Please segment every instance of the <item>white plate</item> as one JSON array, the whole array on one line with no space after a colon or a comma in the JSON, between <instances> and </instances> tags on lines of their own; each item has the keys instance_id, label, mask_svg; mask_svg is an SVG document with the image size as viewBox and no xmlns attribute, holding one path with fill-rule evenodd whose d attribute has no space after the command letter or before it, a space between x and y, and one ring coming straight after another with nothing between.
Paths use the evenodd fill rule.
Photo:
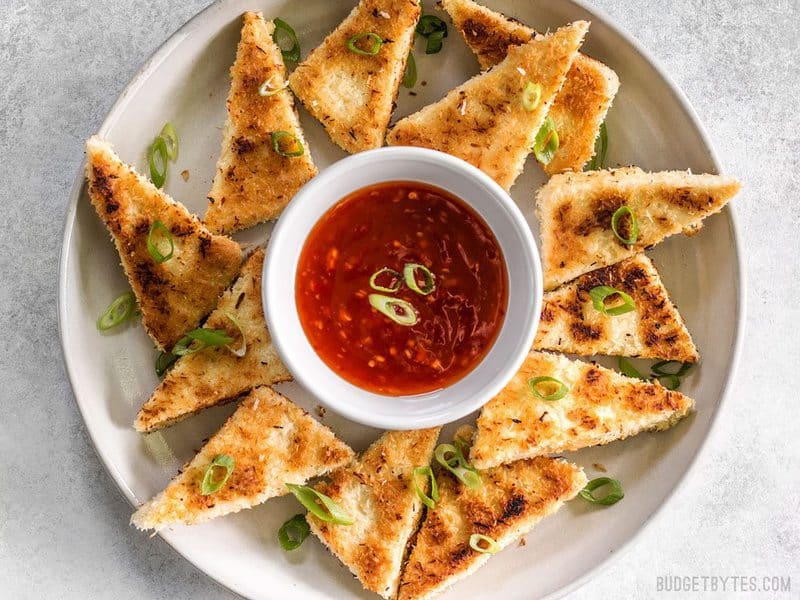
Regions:
<instances>
[{"instance_id":1,"label":"white plate","mask_svg":"<svg viewBox=\"0 0 800 600\"><path fill-rule=\"evenodd\" d=\"M666 433L650 434L568 455L595 477L594 463L601 463L625 485L626 498L614 507L599 510L577 499L527 535L527 546L509 548L443 598L474 597L532 598L559 594L580 584L633 537L670 496L695 459L711 427L735 365L742 329L743 285L732 213L728 208L693 238L673 237L651 253L702 354L702 364L686 381L682 389L697 400L697 413ZM59 318L66 364L77 402L101 459L129 500L137 505L162 489L179 468L234 409L230 406L211 410L158 434L140 436L131 427L136 411L156 385L153 346L141 327L133 326L102 336L95 328L95 320L112 298L128 288L112 244L88 201L81 172L75 181L66 222L60 272ZM122 158L143 169L145 148L166 121L173 122L181 138L180 160L171 169L166 191L201 215L204 211L224 121L229 68L234 58L243 10L262 10L267 17L281 16L297 29L305 55L349 11L354 2L226 0L208 7L173 35L141 69L114 106L99 133L114 143ZM640 47L597 14L575 2L531 2L527 0L486 0L486 4L544 30L581 18L594 22L583 50L616 69L622 86L608 118L610 141L608 165L633 164L652 170L690 168L697 173L719 170L711 146L683 96ZM276 528L299 509L293 498L279 498L258 507L204 525L164 532L162 537L197 567L230 589L254 599L294 596L305 599L369 596L343 566L313 538L291 555L282 551L276 541ZM452 29L441 54L429 56L417 51L419 78L415 98L402 88L396 115L403 116L430 102L478 71L476 61ZM320 125L303 113L302 120L316 164L322 169L344 155L327 140ZM512 193L535 230L531 199L545 177L531 160ZM329 412L324 421L356 449L365 448L380 432L352 424ZM280 388L295 401L313 410L311 403L291 384ZM268 226L244 233L239 240L264 240ZM191 171L188 183L178 175L184 169Z\"/></svg>"}]
</instances>

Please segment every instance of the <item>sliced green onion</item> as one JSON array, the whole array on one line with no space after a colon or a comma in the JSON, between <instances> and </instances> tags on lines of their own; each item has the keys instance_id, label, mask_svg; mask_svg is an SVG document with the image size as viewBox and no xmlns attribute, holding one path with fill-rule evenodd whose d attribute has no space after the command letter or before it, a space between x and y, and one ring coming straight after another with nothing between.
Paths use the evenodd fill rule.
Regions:
<instances>
[{"instance_id":1,"label":"sliced green onion","mask_svg":"<svg viewBox=\"0 0 800 600\"><path fill-rule=\"evenodd\" d=\"M300 45L296 34L293 28L279 17L272 20L274 24L273 40L280 48L284 61L299 62L301 54ZM286 49L285 44L281 41L287 41L292 44L290 48Z\"/></svg>"},{"instance_id":2,"label":"sliced green onion","mask_svg":"<svg viewBox=\"0 0 800 600\"><path fill-rule=\"evenodd\" d=\"M640 372L636 369L630 361L623 357L619 357L618 362L618 366L621 372L625 375L629 377L644 380L648 379Z\"/></svg>"},{"instance_id":3,"label":"sliced green onion","mask_svg":"<svg viewBox=\"0 0 800 600\"><path fill-rule=\"evenodd\" d=\"M681 383L681 379L677 375L671 374L665 375L659 375L656 377L661 384L667 389L671 391L675 391L679 388Z\"/></svg>"},{"instance_id":4,"label":"sliced green onion","mask_svg":"<svg viewBox=\"0 0 800 600\"><path fill-rule=\"evenodd\" d=\"M225 454L221 454L214 457L214 458L206 470L201 485L201 494L205 496L217 492L228 480L235 466L235 459L229 455ZM220 471L224 468L224 475L220 476Z\"/></svg>"},{"instance_id":5,"label":"sliced green onion","mask_svg":"<svg viewBox=\"0 0 800 600\"><path fill-rule=\"evenodd\" d=\"M113 301L99 318L97 322L97 330L104 331L113 328L129 320L138 314L136 298L133 292L126 292L118 297Z\"/></svg>"},{"instance_id":6,"label":"sliced green onion","mask_svg":"<svg viewBox=\"0 0 800 600\"><path fill-rule=\"evenodd\" d=\"M635 310L635 302L629 295L615 288L608 286L598 286L591 289L589 293L595 309L609 316L618 316ZM605 306L605 299L617 295L623 300L622 304L618 304L610 307Z\"/></svg>"},{"instance_id":7,"label":"sliced green onion","mask_svg":"<svg viewBox=\"0 0 800 600\"><path fill-rule=\"evenodd\" d=\"M522 106L528 111L534 111L539 106L542 95L542 85L528 81L525 86L522 93Z\"/></svg>"},{"instance_id":8,"label":"sliced green onion","mask_svg":"<svg viewBox=\"0 0 800 600\"><path fill-rule=\"evenodd\" d=\"M305 151L303 144L300 141L298 137L286 131L278 131L271 134L273 150L278 154L285 157L298 157L303 155ZM281 140L284 138L289 138L287 141L297 149L288 151L283 150Z\"/></svg>"},{"instance_id":9,"label":"sliced green onion","mask_svg":"<svg viewBox=\"0 0 800 600\"><path fill-rule=\"evenodd\" d=\"M608 143L608 139L606 123L604 121L600 126L598 135L595 141L594 154L590 162L586 166L585 170L598 170L603 168L606 158Z\"/></svg>"},{"instance_id":10,"label":"sliced green onion","mask_svg":"<svg viewBox=\"0 0 800 600\"><path fill-rule=\"evenodd\" d=\"M178 137L173 125L171 123L167 122L161 130L160 137L164 139L168 157L173 162L178 159L179 143Z\"/></svg>"},{"instance_id":11,"label":"sliced green onion","mask_svg":"<svg viewBox=\"0 0 800 600\"><path fill-rule=\"evenodd\" d=\"M259 95L265 97L269 97L274 95L280 92L288 87L288 81L284 81L282 85L276 86L274 84L275 75L273 75L263 82L259 88Z\"/></svg>"},{"instance_id":12,"label":"sliced green onion","mask_svg":"<svg viewBox=\"0 0 800 600\"><path fill-rule=\"evenodd\" d=\"M535 396L546 401L556 401L562 399L567 395L569 388L563 382L556 378L548 376L539 376L528 380L529 386ZM548 394L544 394L538 390L538 386L541 384L555 384L559 387L554 391Z\"/></svg>"},{"instance_id":13,"label":"sliced green onion","mask_svg":"<svg viewBox=\"0 0 800 600\"><path fill-rule=\"evenodd\" d=\"M408 302L404 300L396 298L392 298L381 294L369 294L368 299L371 306L399 325L408 326L412 326L416 324L418 320L418 315L415 308Z\"/></svg>"},{"instance_id":14,"label":"sliced green onion","mask_svg":"<svg viewBox=\"0 0 800 600\"><path fill-rule=\"evenodd\" d=\"M157 220L150 225L146 242L148 252L156 263L163 263L172 258L174 251L174 243L172 235L169 229L161 221ZM168 245L169 249L164 249L164 245Z\"/></svg>"},{"instance_id":15,"label":"sliced green onion","mask_svg":"<svg viewBox=\"0 0 800 600\"><path fill-rule=\"evenodd\" d=\"M559 147L559 138L554 121L551 116L547 116L542 126L536 135L533 150L535 156L539 162L545 165L550 163Z\"/></svg>"},{"instance_id":16,"label":"sliced green onion","mask_svg":"<svg viewBox=\"0 0 800 600\"><path fill-rule=\"evenodd\" d=\"M369 282L372 289L385 292L396 292L401 288L403 279L402 275L395 270L387 267L384 267L374 273L370 278ZM383 286L378 283L378 278L385 274L389 274L392 278L390 287Z\"/></svg>"},{"instance_id":17,"label":"sliced green onion","mask_svg":"<svg viewBox=\"0 0 800 600\"><path fill-rule=\"evenodd\" d=\"M425 506L431 509L435 509L436 503L440 498L436 479L430 466L416 467L413 472L413 478L414 488L418 496ZM430 495L427 495L420 486L418 482L418 477L427 477L430 481Z\"/></svg>"},{"instance_id":18,"label":"sliced green onion","mask_svg":"<svg viewBox=\"0 0 800 600\"><path fill-rule=\"evenodd\" d=\"M628 206L624 205L618 208L613 214L611 220L611 228L615 236L624 244L630 246L636 243L638 238L639 230L638 220L632 210ZM630 219L630 234L628 238L623 237L619 231L619 222L626 214Z\"/></svg>"},{"instance_id":19,"label":"sliced green onion","mask_svg":"<svg viewBox=\"0 0 800 600\"><path fill-rule=\"evenodd\" d=\"M300 503L319 519L323 521L341 525L351 525L354 521L351 517L344 512L330 497L308 486L286 483L287 488L291 491Z\"/></svg>"},{"instance_id":20,"label":"sliced green onion","mask_svg":"<svg viewBox=\"0 0 800 600\"><path fill-rule=\"evenodd\" d=\"M247 342L245 333L239 320L233 313L226 310L225 315L237 329L241 338L241 345L237 348L233 348L230 343L226 346L236 357L243 357L247 351ZM231 343L236 340L234 338Z\"/></svg>"},{"instance_id":21,"label":"sliced green onion","mask_svg":"<svg viewBox=\"0 0 800 600\"><path fill-rule=\"evenodd\" d=\"M437 54L442 48L444 38L448 36L448 31L446 23L441 19L433 15L423 15L416 27L416 33L427 39L425 54Z\"/></svg>"},{"instance_id":22,"label":"sliced green onion","mask_svg":"<svg viewBox=\"0 0 800 600\"><path fill-rule=\"evenodd\" d=\"M199 328L191 331L178 341L172 351L175 356L182 356L195 353L205 348L225 346L234 341L225 330L221 330L205 328Z\"/></svg>"},{"instance_id":23,"label":"sliced green onion","mask_svg":"<svg viewBox=\"0 0 800 600\"><path fill-rule=\"evenodd\" d=\"M469 540L469 544L472 549L478 552L488 554L494 554L501 550L500 545L491 537L480 534L472 534Z\"/></svg>"},{"instance_id":24,"label":"sliced green onion","mask_svg":"<svg viewBox=\"0 0 800 600\"><path fill-rule=\"evenodd\" d=\"M584 489L579 492L580 497L589 502L602 505L609 506L615 504L624 497L624 492L621 483L617 480L607 477L599 477L588 482ZM604 496L599 498L593 495L592 491L607 485L611 487L609 493Z\"/></svg>"},{"instance_id":25,"label":"sliced green onion","mask_svg":"<svg viewBox=\"0 0 800 600\"><path fill-rule=\"evenodd\" d=\"M469 465L460 448L452 444L441 444L434 450L434 457L440 465L448 470L467 487L471 489L475 489L481 486L481 480L479 475L475 469Z\"/></svg>"},{"instance_id":26,"label":"sliced green onion","mask_svg":"<svg viewBox=\"0 0 800 600\"><path fill-rule=\"evenodd\" d=\"M148 154L148 161L151 180L157 188L162 188L166 180L169 154L166 141L163 136L158 136L150 147Z\"/></svg>"},{"instance_id":27,"label":"sliced green onion","mask_svg":"<svg viewBox=\"0 0 800 600\"><path fill-rule=\"evenodd\" d=\"M422 264L413 263L409 263L404 266L403 276L408 287L413 291L422 295L428 295L435 290L435 277L431 271ZM420 287L416 277L418 271L423 275L424 282Z\"/></svg>"},{"instance_id":28,"label":"sliced green onion","mask_svg":"<svg viewBox=\"0 0 800 600\"><path fill-rule=\"evenodd\" d=\"M310 528L303 514L297 514L283 524L278 531L278 539L281 546L285 551L290 551L294 550L300 546L308 536L310 532Z\"/></svg>"},{"instance_id":29,"label":"sliced green onion","mask_svg":"<svg viewBox=\"0 0 800 600\"><path fill-rule=\"evenodd\" d=\"M373 32L363 32L353 36L347 41L346 45L349 50L354 53L365 56L372 56L377 55L383 44L383 39L377 34ZM363 39L371 41L372 45L365 50L355 45Z\"/></svg>"},{"instance_id":30,"label":"sliced green onion","mask_svg":"<svg viewBox=\"0 0 800 600\"><path fill-rule=\"evenodd\" d=\"M693 364L691 363L684 363L674 360L661 360L652 365L651 369L654 374L661 376L665 376L674 375L678 377L682 377L692 368ZM677 364L678 368L674 370L670 366Z\"/></svg>"},{"instance_id":31,"label":"sliced green onion","mask_svg":"<svg viewBox=\"0 0 800 600\"><path fill-rule=\"evenodd\" d=\"M161 351L158 355L155 362L155 371L158 377L162 377L165 373L174 363L178 357L170 352L165 352Z\"/></svg>"},{"instance_id":32,"label":"sliced green onion","mask_svg":"<svg viewBox=\"0 0 800 600\"><path fill-rule=\"evenodd\" d=\"M407 60L403 78L402 81L402 85L407 88L412 88L415 86L417 79L417 72L415 59L413 54L409 53Z\"/></svg>"},{"instance_id":33,"label":"sliced green onion","mask_svg":"<svg viewBox=\"0 0 800 600\"><path fill-rule=\"evenodd\" d=\"M440 31L436 31L429 36L428 35L426 43L425 53L429 55L439 53L443 46L443 39L446 34Z\"/></svg>"}]
</instances>

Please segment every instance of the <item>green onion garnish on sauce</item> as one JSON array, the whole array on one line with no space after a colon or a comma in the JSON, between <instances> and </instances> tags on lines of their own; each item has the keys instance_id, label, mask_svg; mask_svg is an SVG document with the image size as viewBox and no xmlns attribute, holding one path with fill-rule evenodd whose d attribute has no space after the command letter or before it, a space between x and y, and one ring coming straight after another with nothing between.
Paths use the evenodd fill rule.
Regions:
<instances>
[{"instance_id":1,"label":"green onion garnish on sauce","mask_svg":"<svg viewBox=\"0 0 800 600\"><path fill-rule=\"evenodd\" d=\"M274 82L275 75L273 75L263 82L259 88L259 95L263 97L269 97L277 94L288 87L288 81L284 81L283 84L276 86Z\"/></svg>"},{"instance_id":2,"label":"green onion garnish on sauce","mask_svg":"<svg viewBox=\"0 0 800 600\"><path fill-rule=\"evenodd\" d=\"M375 272L370 278L370 286L373 290L393 293L398 291L402 285L403 277L400 273L393 269L386 267L384 267ZM383 280L386 276L390 277L389 286L384 286L379 283L379 279Z\"/></svg>"},{"instance_id":3,"label":"green onion garnish on sauce","mask_svg":"<svg viewBox=\"0 0 800 600\"><path fill-rule=\"evenodd\" d=\"M99 318L97 322L97 329L101 331L105 331L122 324L135 316L138 312L136 299L133 292L127 292L117 297L113 301Z\"/></svg>"},{"instance_id":4,"label":"green onion garnish on sauce","mask_svg":"<svg viewBox=\"0 0 800 600\"><path fill-rule=\"evenodd\" d=\"M284 551L293 551L300 546L310 533L310 528L303 514L297 514L287 521L279 528L277 536L280 544Z\"/></svg>"},{"instance_id":5,"label":"green onion garnish on sauce","mask_svg":"<svg viewBox=\"0 0 800 600\"><path fill-rule=\"evenodd\" d=\"M428 295L435 290L435 277L431 271L422 264L413 263L409 263L404 266L403 276L407 286L413 291L422 295ZM417 273L421 274L424 281L421 286L417 279Z\"/></svg>"},{"instance_id":6,"label":"green onion garnish on sauce","mask_svg":"<svg viewBox=\"0 0 800 600\"><path fill-rule=\"evenodd\" d=\"M638 238L639 230L638 220L632 210L628 206L624 205L618 208L613 214L611 220L611 229L615 236L624 244L630 246L636 243ZM626 216L629 216L630 226L630 233L628 237L623 237L619 230L619 221Z\"/></svg>"},{"instance_id":7,"label":"green onion garnish on sauce","mask_svg":"<svg viewBox=\"0 0 800 600\"><path fill-rule=\"evenodd\" d=\"M491 537L481 534L472 534L469 540L469 544L472 549L478 552L488 554L494 554L501 550L500 545Z\"/></svg>"},{"instance_id":8,"label":"green onion garnish on sauce","mask_svg":"<svg viewBox=\"0 0 800 600\"><path fill-rule=\"evenodd\" d=\"M330 497L308 486L286 483L287 488L292 492L299 502L315 516L323 521L341 525L351 525L354 521L351 517L344 512Z\"/></svg>"},{"instance_id":9,"label":"green onion garnish on sauce","mask_svg":"<svg viewBox=\"0 0 800 600\"><path fill-rule=\"evenodd\" d=\"M183 356L194 353L209 347L216 347L225 346L234 341L225 330L221 330L205 328L199 328L189 332L177 342L171 353L177 356Z\"/></svg>"},{"instance_id":10,"label":"green onion garnish on sauce","mask_svg":"<svg viewBox=\"0 0 800 600\"><path fill-rule=\"evenodd\" d=\"M225 454L220 454L215 457L207 468L204 475L201 486L201 494L205 496L216 492L224 486L234 469L235 465L235 459L229 455Z\"/></svg>"},{"instance_id":11,"label":"green onion garnish on sauce","mask_svg":"<svg viewBox=\"0 0 800 600\"><path fill-rule=\"evenodd\" d=\"M481 481L480 477L475 469L469 465L461 449L455 445L451 444L441 444L435 449L434 456L438 463L449 471L460 481L466 486L471 489L478 489L481 485Z\"/></svg>"},{"instance_id":12,"label":"green onion garnish on sauce","mask_svg":"<svg viewBox=\"0 0 800 600\"><path fill-rule=\"evenodd\" d=\"M440 498L436 479L432 469L429 465L422 467L416 467L413 471L413 478L414 488L418 496L425 506L431 509L435 509L436 503ZM424 490L428 486L424 483L421 487L418 479L420 476L430 481L430 495L426 494Z\"/></svg>"},{"instance_id":13,"label":"green onion garnish on sauce","mask_svg":"<svg viewBox=\"0 0 800 600\"><path fill-rule=\"evenodd\" d=\"M167 143L162 136L158 136L150 147L148 153L148 162L151 180L157 188L162 188L166 180L169 157L167 147Z\"/></svg>"},{"instance_id":14,"label":"green onion garnish on sauce","mask_svg":"<svg viewBox=\"0 0 800 600\"><path fill-rule=\"evenodd\" d=\"M165 352L161 351L158 355L155 362L155 371L158 377L162 377L165 373L174 363L178 357L170 352Z\"/></svg>"},{"instance_id":15,"label":"green onion garnish on sauce","mask_svg":"<svg viewBox=\"0 0 800 600\"><path fill-rule=\"evenodd\" d=\"M522 104L526 111L534 111L540 104L542 93L542 85L528 81L525 86L522 93Z\"/></svg>"},{"instance_id":16,"label":"green onion garnish on sauce","mask_svg":"<svg viewBox=\"0 0 800 600\"><path fill-rule=\"evenodd\" d=\"M157 219L150 226L146 242L148 252L156 263L163 263L171 259L174 253L174 243L172 235L166 225Z\"/></svg>"},{"instance_id":17,"label":"green onion garnish on sauce","mask_svg":"<svg viewBox=\"0 0 800 600\"><path fill-rule=\"evenodd\" d=\"M594 308L606 315L611 316L618 316L635 310L635 303L631 296L615 288L608 286L598 286L593 288L588 292L592 300ZM623 301L610 307L606 305L606 299L617 296Z\"/></svg>"},{"instance_id":18,"label":"green onion garnish on sauce","mask_svg":"<svg viewBox=\"0 0 800 600\"><path fill-rule=\"evenodd\" d=\"M305 151L304 147L298 137L286 131L279 131L271 133L273 150L278 154L285 157L298 157L303 155Z\"/></svg>"},{"instance_id":19,"label":"green onion garnish on sauce","mask_svg":"<svg viewBox=\"0 0 800 600\"><path fill-rule=\"evenodd\" d=\"M287 23L278 17L273 20L274 25L273 40L280 48L284 61L299 62L301 53L300 45L296 34L293 28ZM287 50L286 42L292 43Z\"/></svg>"},{"instance_id":20,"label":"green onion garnish on sauce","mask_svg":"<svg viewBox=\"0 0 800 600\"><path fill-rule=\"evenodd\" d=\"M404 300L396 298L392 298L381 294L369 294L368 299L371 306L396 323L405 326L412 326L416 324L418 320L418 315L416 309L408 302Z\"/></svg>"},{"instance_id":21,"label":"green onion garnish on sauce","mask_svg":"<svg viewBox=\"0 0 800 600\"><path fill-rule=\"evenodd\" d=\"M373 32L362 32L351 37L346 43L347 49L354 53L365 56L373 56L377 54L382 46L384 41L379 35ZM371 42L371 45L365 49L363 49L357 45L363 38Z\"/></svg>"},{"instance_id":22,"label":"green onion garnish on sauce","mask_svg":"<svg viewBox=\"0 0 800 600\"><path fill-rule=\"evenodd\" d=\"M619 357L618 362L618 366L621 372L625 375L629 377L644 380L648 379L640 372L636 369L630 361L623 357Z\"/></svg>"},{"instance_id":23,"label":"green onion garnish on sauce","mask_svg":"<svg viewBox=\"0 0 800 600\"><path fill-rule=\"evenodd\" d=\"M533 394L541 400L550 401L556 401L565 397L570 389L563 382L556 378L548 376L539 376L528 380L528 384ZM552 386L557 386L554 390L549 393L543 393L543 388L552 388Z\"/></svg>"},{"instance_id":24,"label":"green onion garnish on sauce","mask_svg":"<svg viewBox=\"0 0 800 600\"><path fill-rule=\"evenodd\" d=\"M407 88L412 88L415 86L417 79L417 72L415 59L413 53L409 53L402 81L402 85Z\"/></svg>"},{"instance_id":25,"label":"green onion garnish on sauce","mask_svg":"<svg viewBox=\"0 0 800 600\"><path fill-rule=\"evenodd\" d=\"M443 39L448 36L447 24L441 19L433 15L422 15L416 28L416 33L427 39L425 54L432 54L438 53L442 49Z\"/></svg>"},{"instance_id":26,"label":"green onion garnish on sauce","mask_svg":"<svg viewBox=\"0 0 800 600\"><path fill-rule=\"evenodd\" d=\"M603 168L606 158L608 143L608 137L606 124L604 121L600 126L599 133L595 141L594 154L590 162L586 165L585 170L598 170Z\"/></svg>"},{"instance_id":27,"label":"green onion garnish on sauce","mask_svg":"<svg viewBox=\"0 0 800 600\"><path fill-rule=\"evenodd\" d=\"M545 165L550 163L559 147L559 138L554 121L551 116L547 116L542 126L536 135L533 150L535 156L538 161Z\"/></svg>"},{"instance_id":28,"label":"green onion garnish on sauce","mask_svg":"<svg viewBox=\"0 0 800 600\"><path fill-rule=\"evenodd\" d=\"M579 492L580 497L589 502L594 504L598 504L608 506L615 504L624 497L624 492L621 483L617 480L607 477L599 477L588 482L584 489ZM596 490L605 486L610 486L609 492L604 496L598 498L592 493Z\"/></svg>"}]
</instances>

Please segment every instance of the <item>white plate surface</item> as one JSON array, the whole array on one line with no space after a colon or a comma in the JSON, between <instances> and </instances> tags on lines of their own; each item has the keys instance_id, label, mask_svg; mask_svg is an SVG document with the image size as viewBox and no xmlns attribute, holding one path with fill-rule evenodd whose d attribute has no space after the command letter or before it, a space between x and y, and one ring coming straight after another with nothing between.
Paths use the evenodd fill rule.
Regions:
<instances>
[{"instance_id":1,"label":"white plate surface","mask_svg":"<svg viewBox=\"0 0 800 600\"><path fill-rule=\"evenodd\" d=\"M629 541L663 505L691 466L710 430L736 362L743 314L743 285L732 213L728 208L693 238L674 237L650 252L701 351L702 363L685 382L682 390L697 399L697 413L666 433L645 434L623 442L570 454L568 458L584 466L590 478L600 475L591 465L601 463L625 485L626 499L613 507L599 510L576 499L527 535L527 546L509 548L442 598L493 597L529 599L561 594L581 583ZM74 186L66 222L61 264L59 317L66 364L77 402L101 459L128 499L137 505L161 490L180 467L233 410L232 406L213 409L162 432L142 437L131 426L137 410L157 384L152 343L138 325L102 336L95 328L95 319L127 285L111 241L89 203L81 173ZM99 132L113 143L123 159L144 170L146 146L167 120L174 124L182 140L179 160L171 169L166 191L202 216L218 152L228 86L228 70L234 58L243 10L262 10L267 18L280 16L296 27L305 56L349 11L354 3L325 0L226 0L210 6L173 35L142 68L118 100ZM619 75L622 86L608 117L610 165L634 164L650 170L691 168L694 172L717 172L718 166L709 143L686 100L641 48L600 15L572 1L484 0L486 4L544 31L579 18L593 21L584 51L610 65ZM344 567L313 538L292 554L283 553L276 540L276 528L299 509L294 499L285 497L208 524L164 532L166 541L204 572L232 590L253 599L292 597L307 599L370 597ZM426 57L420 47L416 53L419 75L414 97L401 88L396 116L404 116L436 99L477 72L477 63L453 29L440 54ZM327 140L321 126L301 110L301 118L315 161L321 169L345 155ZM512 192L534 230L533 194L546 178L531 159ZM349 422L329 412L323 420L358 451L366 447L381 432ZM279 389L314 413L314 403L292 383ZM269 226L242 233L240 241L265 241ZM185 168L191 173L187 183L178 175ZM426 13L434 11L430 0L425 0Z\"/></svg>"}]
</instances>

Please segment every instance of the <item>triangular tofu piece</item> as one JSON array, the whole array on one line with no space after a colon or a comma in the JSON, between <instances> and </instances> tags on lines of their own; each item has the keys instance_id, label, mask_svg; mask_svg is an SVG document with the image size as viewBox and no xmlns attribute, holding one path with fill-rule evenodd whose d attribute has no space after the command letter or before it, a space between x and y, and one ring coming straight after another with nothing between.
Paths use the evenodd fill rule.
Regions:
<instances>
[{"instance_id":1,"label":"triangular tofu piece","mask_svg":"<svg viewBox=\"0 0 800 600\"><path fill-rule=\"evenodd\" d=\"M416 25L422 10L418 0L361 0L348 16L296 69L289 78L291 88L307 110L322 123L333 142L348 152L353 153L382 146L404 71L408 55L413 45ZM375 55L364 55L348 50L348 42L352 37L372 32L384 41ZM359 42L369 49L373 42L367 37Z\"/></svg>"},{"instance_id":2,"label":"triangular tofu piece","mask_svg":"<svg viewBox=\"0 0 800 600\"><path fill-rule=\"evenodd\" d=\"M551 161L542 165L545 172L550 175L567 171L581 171L586 163L593 157L595 140L619 86L619 80L615 72L604 64L579 53L574 60L561 89L556 96L548 114L553 118L559 138L559 147ZM509 47L525 44L538 34L521 23L469 0L441 0L441 5L448 13L470 49L475 53L482 68L487 69L498 64L506 57Z\"/></svg>"},{"instance_id":3,"label":"triangular tofu piece","mask_svg":"<svg viewBox=\"0 0 800 600\"><path fill-rule=\"evenodd\" d=\"M561 355L532 351L518 372L504 389L484 406L477 421L477 431L470 457L475 468L485 468L526 458L577 450L586 447L600 445L633 436L644 431L668 429L694 408L694 401L681 393L667 390L659 384L626 377L614 371L589 363L569 359ZM533 394L528 380L538 377L554 377L569 389L562 399L551 401L540 399Z\"/></svg>"},{"instance_id":4,"label":"triangular tofu piece","mask_svg":"<svg viewBox=\"0 0 800 600\"><path fill-rule=\"evenodd\" d=\"M525 160L534 144L536 135L545 119L555 96L561 87L589 26L586 21L578 21L547 36L534 39L526 44L510 48L506 59L492 70L477 76L451 91L442 99L399 121L387 135L389 145L419 146L439 150L461 158L481 169L505 189L509 189L523 169ZM540 84L542 98L533 110L527 110L523 104L523 92L528 83Z\"/></svg>"},{"instance_id":5,"label":"triangular tofu piece","mask_svg":"<svg viewBox=\"0 0 800 600\"><path fill-rule=\"evenodd\" d=\"M403 574L398 600L419 600L431 598L472 573L488 561L491 555L473 550L469 543L471 535L480 534L490 537L504 548L532 529L541 519L554 513L567 501L573 498L586 484L587 480L581 468L564 460L540 457L494 468L481 472L482 485L476 489L467 489L448 472L440 471L438 475L440 498L435 510L428 510Z\"/></svg>"},{"instance_id":6,"label":"triangular tofu piece","mask_svg":"<svg viewBox=\"0 0 800 600\"><path fill-rule=\"evenodd\" d=\"M607 267L593 271L544 294L541 316L534 344L535 350L548 350L585 356L602 355L653 358L691 363L698 361L699 355L681 316L672 302L651 260L642 253L631 258ZM598 286L609 286L628 294L634 300L635 310L621 315L607 316L595 308L588 292Z\"/></svg>"},{"instance_id":7,"label":"triangular tofu piece","mask_svg":"<svg viewBox=\"0 0 800 600\"><path fill-rule=\"evenodd\" d=\"M364 587L388 599L396 595L407 542L417 527L423 506L414 488L413 475L414 468L430 464L440 428L422 430L387 432L380 438L353 463L331 474L330 482L317 485L316 489L329 496L348 514L356 520L352 525L346 526L323 522L311 514L306 517L312 531L359 579Z\"/></svg>"},{"instance_id":8,"label":"triangular tofu piece","mask_svg":"<svg viewBox=\"0 0 800 600\"><path fill-rule=\"evenodd\" d=\"M87 175L90 200L112 236L141 311L143 326L161 350L170 349L187 332L197 327L200 321L215 307L220 295L230 284L238 272L242 259L241 249L237 243L226 237L214 235L181 204L175 201L119 159L108 142L94 136L87 141ZM170 230L174 246L172 257L159 265L147 250L148 235L151 227L158 220Z\"/></svg>"},{"instance_id":9,"label":"triangular tofu piece","mask_svg":"<svg viewBox=\"0 0 800 600\"><path fill-rule=\"evenodd\" d=\"M690 235L698 231L704 218L720 211L742 186L734 177L676 171L648 173L636 167L557 175L538 191L536 209L540 224L541 242L545 289L549 290L592 270L616 263L658 243L667 237L682 232ZM618 239L611 228L612 215L624 204L636 215L639 229L636 242L629 246ZM626 238L630 231L619 231ZM627 218L620 222L627 227Z\"/></svg>"},{"instance_id":10,"label":"triangular tofu piece","mask_svg":"<svg viewBox=\"0 0 800 600\"><path fill-rule=\"evenodd\" d=\"M291 92L286 88L286 72L280 49L271 37L275 27L272 21L265 22L260 13L246 12L235 62L230 71L232 81L227 103L228 114L216 174L209 195L209 204L204 220L211 232L226 233L250 227L277 217L299 189L317 173L296 113ZM302 156L283 156L275 151L271 135L276 132L286 132L296 137L304 150ZM268 82L267 96L261 95L260 88Z\"/></svg>"},{"instance_id":11,"label":"triangular tofu piece","mask_svg":"<svg viewBox=\"0 0 800 600\"><path fill-rule=\"evenodd\" d=\"M291 380L291 375L281 361L272 343L263 312L261 291L264 250L259 248L245 262L238 278L230 289L224 293L215 311L209 317L203 327L226 330L233 339L240 339L239 331L228 315L233 316L242 328L246 344L246 352L241 358L225 347L211 347L179 358L138 413L134 427L141 432L150 432L173 424L202 410L234 399L253 388Z\"/></svg>"},{"instance_id":12,"label":"triangular tofu piece","mask_svg":"<svg viewBox=\"0 0 800 600\"><path fill-rule=\"evenodd\" d=\"M352 450L331 431L289 400L268 387L253 389L222 427L172 481L165 490L139 508L130 520L139 529L159 529L178 524L192 525L258 505L270 498L284 495L290 492L284 483L304 484L310 479L327 473L349 462L353 456ZM202 495L202 483L206 470L218 455L228 455L236 461L229 478L219 490L208 495Z\"/></svg>"}]
</instances>

